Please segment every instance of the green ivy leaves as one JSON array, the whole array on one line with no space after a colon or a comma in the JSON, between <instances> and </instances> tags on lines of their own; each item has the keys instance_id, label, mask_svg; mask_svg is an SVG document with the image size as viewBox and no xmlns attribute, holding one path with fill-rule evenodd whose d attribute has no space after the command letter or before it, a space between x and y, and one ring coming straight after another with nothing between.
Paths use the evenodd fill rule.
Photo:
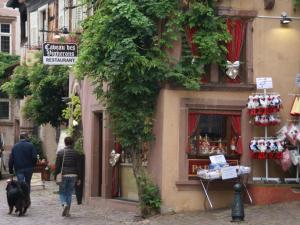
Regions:
<instances>
[{"instance_id":1,"label":"green ivy leaves","mask_svg":"<svg viewBox=\"0 0 300 225\"><path fill-rule=\"evenodd\" d=\"M19 56L13 55L8 54L3 52L0 52L0 81L6 78L5 75L5 73L6 69L15 64L18 62L19 62ZM2 83L1 81L0 86Z\"/></svg>"},{"instance_id":2,"label":"green ivy leaves","mask_svg":"<svg viewBox=\"0 0 300 225\"><path fill-rule=\"evenodd\" d=\"M64 102L62 102L62 97L67 96L68 76L68 67L60 66L49 66L43 65L41 58L41 53L36 56L38 60L32 66L22 65L16 68L10 80L3 84L1 88L15 98L22 98L26 97L26 103L23 109L25 117L31 120L39 125L49 123L54 126L59 126L63 119L61 113L66 106Z\"/></svg>"},{"instance_id":3,"label":"green ivy leaves","mask_svg":"<svg viewBox=\"0 0 300 225\"><path fill-rule=\"evenodd\" d=\"M145 122L152 120L156 101L160 88L160 83L169 82L191 89L200 89L200 77L204 72L204 66L214 63L221 65L225 63L227 50L224 45L230 40L230 36L227 32L225 21L221 18L217 17L212 7L213 1L192 1L187 9L183 9L178 1L170 0L102 0L92 16L83 23L83 33L79 57L75 69L79 78L89 76L92 80L95 87L95 92L98 97L105 101L112 123L114 133L123 146L139 146L139 143L153 139L152 130L153 122ZM184 31L186 27L195 28L196 32L193 37L193 41L200 55L193 56L188 48L185 49L179 62L170 63L171 59L166 54L165 49L173 47L171 42L181 37L183 41L187 42ZM108 89L103 89L103 83L107 84Z\"/></svg>"}]
</instances>

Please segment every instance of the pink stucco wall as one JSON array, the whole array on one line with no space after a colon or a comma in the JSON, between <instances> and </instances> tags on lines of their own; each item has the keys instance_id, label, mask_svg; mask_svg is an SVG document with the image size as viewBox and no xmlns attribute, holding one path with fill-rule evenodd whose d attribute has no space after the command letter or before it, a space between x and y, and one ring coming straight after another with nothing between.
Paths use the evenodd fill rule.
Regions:
<instances>
[{"instance_id":1,"label":"pink stucco wall","mask_svg":"<svg viewBox=\"0 0 300 225\"><path fill-rule=\"evenodd\" d=\"M90 197L107 197L109 194L109 182L108 173L109 175L108 156L109 148L110 144L109 131L106 125L107 120L105 115L104 108L98 101L93 93L93 88L90 81L86 78L82 81L77 81L74 76L70 76L69 86L70 94L79 94L81 102L84 144L85 162L85 195L86 199L88 202ZM103 115L103 123L102 127L98 126L101 119L100 115ZM99 168L99 164L102 165L102 172ZM100 159L102 154L102 162L99 162ZM102 177L102 184L99 178Z\"/></svg>"}]
</instances>

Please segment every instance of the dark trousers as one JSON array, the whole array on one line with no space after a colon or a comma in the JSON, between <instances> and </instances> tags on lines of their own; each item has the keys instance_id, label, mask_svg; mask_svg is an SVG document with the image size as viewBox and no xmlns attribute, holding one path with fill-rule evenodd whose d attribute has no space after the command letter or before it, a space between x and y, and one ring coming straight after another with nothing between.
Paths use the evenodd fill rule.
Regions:
<instances>
[{"instance_id":1,"label":"dark trousers","mask_svg":"<svg viewBox=\"0 0 300 225\"><path fill-rule=\"evenodd\" d=\"M24 169L20 169L16 171L17 180L20 182L25 181L28 186L29 190L29 194L30 193L31 177L32 179L33 168L26 168Z\"/></svg>"}]
</instances>

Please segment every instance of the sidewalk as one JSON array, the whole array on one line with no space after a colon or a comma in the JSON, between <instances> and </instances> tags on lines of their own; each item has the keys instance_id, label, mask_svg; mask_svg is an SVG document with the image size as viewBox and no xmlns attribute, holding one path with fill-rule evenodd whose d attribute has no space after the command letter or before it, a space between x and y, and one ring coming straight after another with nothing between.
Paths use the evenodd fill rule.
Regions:
<instances>
[{"instance_id":1,"label":"sidewalk","mask_svg":"<svg viewBox=\"0 0 300 225\"><path fill-rule=\"evenodd\" d=\"M53 181L45 182L45 190L41 187L33 187L31 196L32 198L32 204L25 217L19 217L15 214L11 215L7 215L8 209L6 201L6 193L5 191L6 181L1 179L0 184L0 225L8 225L12 224L17 225L198 225L220 225L235 224L230 222L231 218L231 209L221 210L200 211L185 213L179 213L171 215L156 216L142 221L135 213L121 212L107 207L104 203L100 204L97 208L83 204L78 206L74 196L71 212L71 218L66 218L61 216L61 208L58 202L57 187ZM240 224L249 225L279 225L300 224L300 202L289 202L291 203L268 205L270 206L249 206L245 207L245 221Z\"/></svg>"}]
</instances>

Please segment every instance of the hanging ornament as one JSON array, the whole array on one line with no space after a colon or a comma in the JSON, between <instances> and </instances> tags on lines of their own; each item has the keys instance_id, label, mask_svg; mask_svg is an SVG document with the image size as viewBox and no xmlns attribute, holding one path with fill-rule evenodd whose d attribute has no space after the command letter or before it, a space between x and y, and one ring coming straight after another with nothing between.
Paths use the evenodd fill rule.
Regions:
<instances>
[{"instance_id":1,"label":"hanging ornament","mask_svg":"<svg viewBox=\"0 0 300 225\"><path fill-rule=\"evenodd\" d=\"M227 68L226 73L226 74L229 78L235 80L238 75L239 71L237 70L239 70L240 62L238 61L233 62L233 63L229 61L227 61L226 70Z\"/></svg>"},{"instance_id":2,"label":"hanging ornament","mask_svg":"<svg viewBox=\"0 0 300 225\"><path fill-rule=\"evenodd\" d=\"M111 150L113 151L110 153L109 164L110 162L111 166L115 166L119 159L120 158L120 154L115 152L115 150Z\"/></svg>"}]
</instances>

